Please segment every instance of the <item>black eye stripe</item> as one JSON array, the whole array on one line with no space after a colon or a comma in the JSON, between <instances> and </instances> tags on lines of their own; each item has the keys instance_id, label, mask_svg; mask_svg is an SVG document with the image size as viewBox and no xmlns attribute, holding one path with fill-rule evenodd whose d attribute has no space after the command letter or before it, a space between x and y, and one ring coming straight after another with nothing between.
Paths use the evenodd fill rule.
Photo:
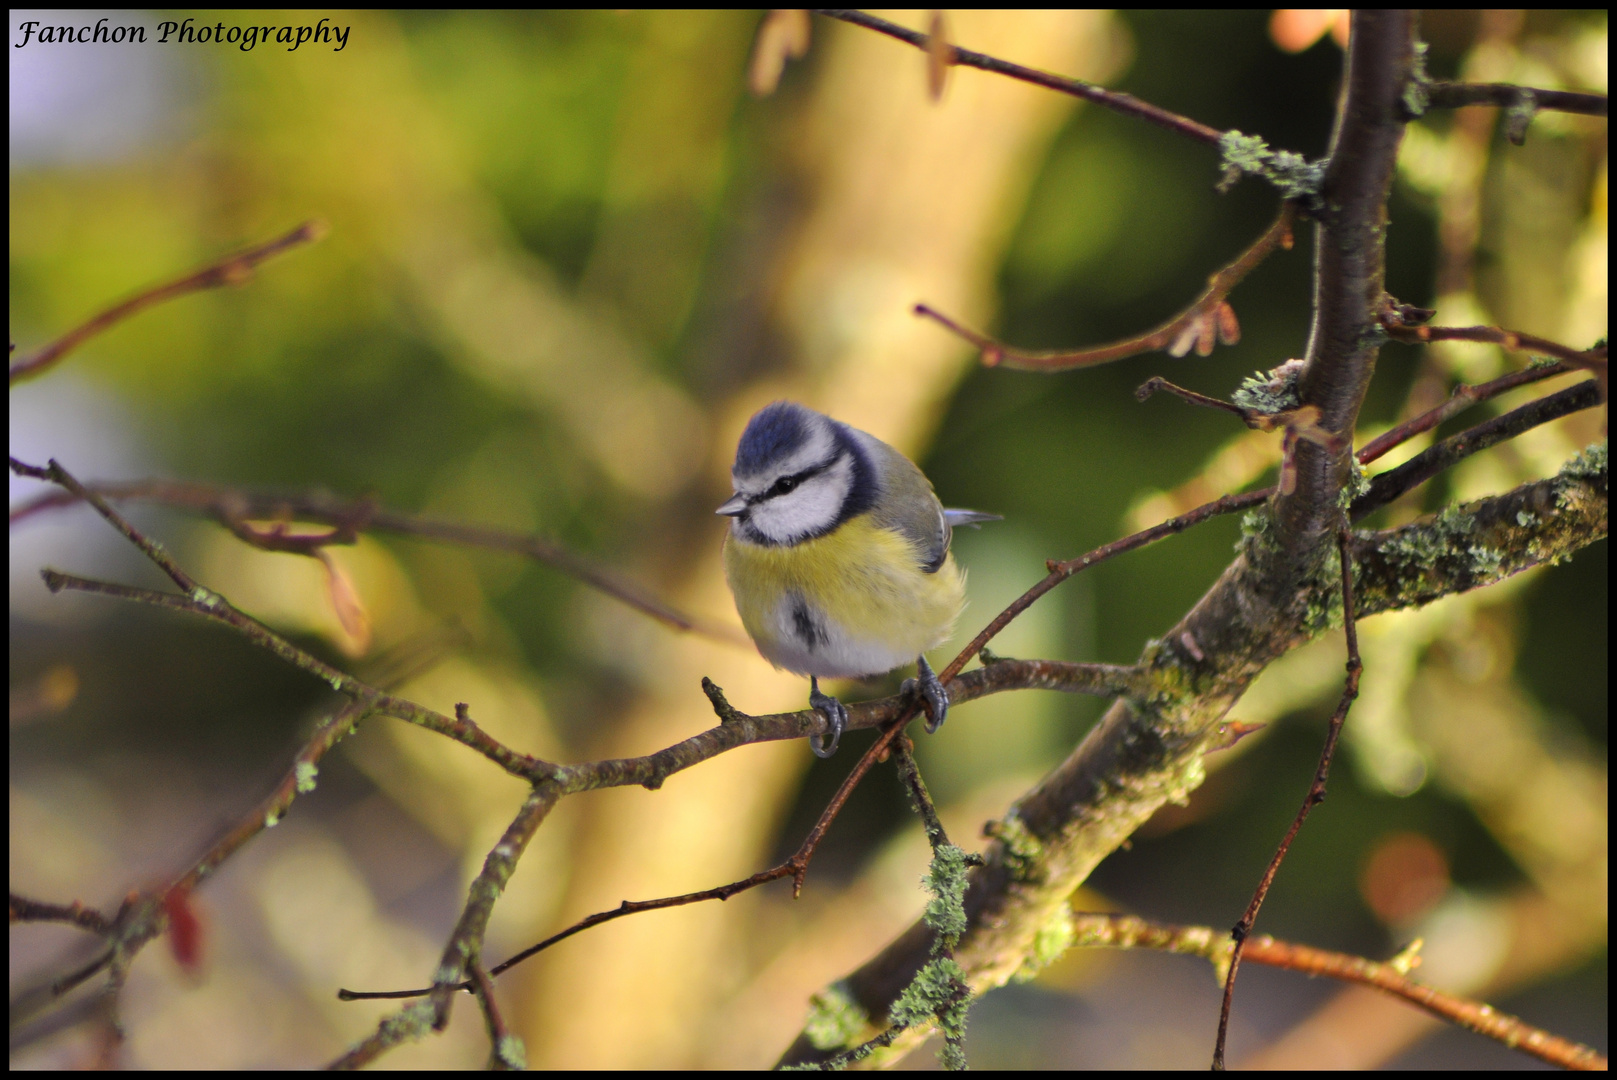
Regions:
<instances>
[{"instance_id":1,"label":"black eye stripe","mask_svg":"<svg viewBox=\"0 0 1617 1080\"><path fill-rule=\"evenodd\" d=\"M776 482L759 497L758 501L764 501L790 492L807 480L830 468L836 461L832 460L812 467L795 474L779 478Z\"/></svg>"}]
</instances>

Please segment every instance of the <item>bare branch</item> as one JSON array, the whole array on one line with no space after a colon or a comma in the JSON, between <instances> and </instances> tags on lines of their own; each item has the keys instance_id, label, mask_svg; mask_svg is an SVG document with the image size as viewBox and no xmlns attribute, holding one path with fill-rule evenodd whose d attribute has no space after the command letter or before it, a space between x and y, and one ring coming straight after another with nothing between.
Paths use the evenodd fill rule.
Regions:
<instances>
[{"instance_id":1,"label":"bare branch","mask_svg":"<svg viewBox=\"0 0 1617 1080\"><path fill-rule=\"evenodd\" d=\"M980 350L985 366L1004 366L1012 369L1054 372L1096 366L1160 349L1174 356L1183 356L1194 346L1199 356L1211 355L1215 341L1228 345L1239 341L1239 323L1225 297L1278 247L1288 250L1292 247L1296 204L1285 200L1274 223L1235 260L1211 276L1207 289L1181 313L1155 328L1137 336L1079 350L1025 351L1012 348L967 328L924 304L915 305L915 314L935 320Z\"/></svg>"},{"instance_id":2,"label":"bare branch","mask_svg":"<svg viewBox=\"0 0 1617 1080\"><path fill-rule=\"evenodd\" d=\"M517 554L552 567L673 628L751 648L744 636L729 627L706 623L678 611L643 586L544 537L415 516L381 508L370 499L344 500L325 492L279 493L203 483L151 480L84 484L85 490L111 500L140 500L211 515L244 542L264 550L312 555L326 545L351 544L361 532L384 532ZM73 505L81 497L69 492L51 492L22 503L9 512L12 526L47 510ZM316 522L330 527L328 532L302 536L292 530L292 521ZM275 523L264 529L251 524L258 519Z\"/></svg>"},{"instance_id":3,"label":"bare branch","mask_svg":"<svg viewBox=\"0 0 1617 1080\"><path fill-rule=\"evenodd\" d=\"M99 912L76 901L66 905L59 905L27 898L15 893L9 893L9 921L13 924L24 922L58 922L67 923L96 934L106 935L111 931L113 923Z\"/></svg>"},{"instance_id":4,"label":"bare branch","mask_svg":"<svg viewBox=\"0 0 1617 1080\"><path fill-rule=\"evenodd\" d=\"M1132 116L1200 142L1216 145L1223 133L1198 122L1142 101L1126 93L1107 90L1094 84L1030 68L966 49L953 47L954 65L973 67L1058 91L1125 115ZM856 10L840 9L809 9L818 14L869 29L904 42L926 52L932 44L930 35L903 27L888 20Z\"/></svg>"},{"instance_id":5,"label":"bare branch","mask_svg":"<svg viewBox=\"0 0 1617 1080\"><path fill-rule=\"evenodd\" d=\"M260 263L287 250L323 238L327 228L322 221L308 221L281 237L222 259L173 281L146 290L102 312L32 355L10 365L10 384L37 376L52 366L85 341L145 309L188 293L247 282Z\"/></svg>"},{"instance_id":6,"label":"bare branch","mask_svg":"<svg viewBox=\"0 0 1617 1080\"><path fill-rule=\"evenodd\" d=\"M1570 372L1574 369L1559 363L1538 365L1477 385L1458 384L1453 388L1450 398L1442 404L1391 429L1366 444L1356 452L1361 465L1370 463L1417 435L1433 429L1474 405L1524 385Z\"/></svg>"},{"instance_id":7,"label":"bare branch","mask_svg":"<svg viewBox=\"0 0 1617 1080\"><path fill-rule=\"evenodd\" d=\"M1409 978L1408 971L1419 963L1418 942L1390 961L1383 962L1258 935L1247 939L1243 959L1248 962L1375 988L1466 1029L1474 1031L1563 1069L1605 1069L1607 1060L1594 1049L1560 1038L1482 1003L1453 995ZM1072 917L1074 945L1081 947L1143 948L1204 957L1221 971L1228 963L1232 945L1229 936L1206 926L1185 926L1155 923L1129 915L1076 912Z\"/></svg>"},{"instance_id":8,"label":"bare branch","mask_svg":"<svg viewBox=\"0 0 1617 1080\"><path fill-rule=\"evenodd\" d=\"M1430 108L1456 108L1477 105L1487 105L1523 112L1530 118L1532 113L1543 109L1596 116L1608 116L1608 99L1606 95L1582 92L1540 89L1500 83L1475 84L1435 81L1424 85L1425 107ZM1519 145L1522 139L1512 139Z\"/></svg>"},{"instance_id":9,"label":"bare branch","mask_svg":"<svg viewBox=\"0 0 1617 1080\"><path fill-rule=\"evenodd\" d=\"M1587 350L1578 350L1538 336L1491 326L1453 327L1432 326L1422 323L1412 325L1400 317L1398 306L1389 302L1383 308L1380 317L1381 324L1393 339L1411 343L1425 343L1437 341L1464 341L1493 344L1511 352L1524 352L1552 357L1567 365L1586 369L1598 375L1604 388L1608 366L1608 348L1604 343Z\"/></svg>"},{"instance_id":10,"label":"bare branch","mask_svg":"<svg viewBox=\"0 0 1617 1080\"><path fill-rule=\"evenodd\" d=\"M1427 480L1450 468L1464 458L1514 437L1534 427L1600 404L1602 399L1597 380L1587 378L1571 387L1536 400L1437 443L1400 466L1374 476L1367 491L1353 502L1351 510L1353 520L1359 520Z\"/></svg>"},{"instance_id":11,"label":"bare branch","mask_svg":"<svg viewBox=\"0 0 1617 1080\"><path fill-rule=\"evenodd\" d=\"M1284 859L1312 808L1324 801L1329 770L1348 711L1356 699L1363 665L1359 654L1356 628L1357 616L1353 599L1353 571L1350 534L1345 520L1338 535L1338 552L1342 597L1342 616L1347 645L1346 676L1338 705L1329 722L1316 773L1300 807L1264 872L1247 908L1230 934L1232 945L1225 974L1223 996L1212 1064L1213 1071L1222 1071L1234 988L1246 942L1267 894Z\"/></svg>"}]
</instances>

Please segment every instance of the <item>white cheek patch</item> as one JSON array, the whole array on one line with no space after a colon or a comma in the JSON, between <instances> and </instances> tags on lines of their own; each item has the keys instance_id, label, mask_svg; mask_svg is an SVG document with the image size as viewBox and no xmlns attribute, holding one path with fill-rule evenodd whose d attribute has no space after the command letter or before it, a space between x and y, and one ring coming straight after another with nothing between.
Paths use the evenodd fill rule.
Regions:
<instances>
[{"instance_id":1,"label":"white cheek patch","mask_svg":"<svg viewBox=\"0 0 1617 1080\"><path fill-rule=\"evenodd\" d=\"M748 516L751 527L774 543L791 543L825 531L838 517L851 489L853 466L852 458L845 455L828 468L808 479L791 492L762 501L751 508Z\"/></svg>"}]
</instances>

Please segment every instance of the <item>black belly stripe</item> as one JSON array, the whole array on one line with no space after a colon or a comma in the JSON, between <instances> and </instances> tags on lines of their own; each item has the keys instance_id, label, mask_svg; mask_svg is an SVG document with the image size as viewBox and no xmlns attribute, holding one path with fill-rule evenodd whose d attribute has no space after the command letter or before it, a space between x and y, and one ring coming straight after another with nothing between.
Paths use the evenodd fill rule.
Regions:
<instances>
[{"instance_id":1,"label":"black belly stripe","mask_svg":"<svg viewBox=\"0 0 1617 1080\"><path fill-rule=\"evenodd\" d=\"M793 629L796 636L811 651L829 644L829 635L812 610L802 598L794 598L792 611Z\"/></svg>"}]
</instances>

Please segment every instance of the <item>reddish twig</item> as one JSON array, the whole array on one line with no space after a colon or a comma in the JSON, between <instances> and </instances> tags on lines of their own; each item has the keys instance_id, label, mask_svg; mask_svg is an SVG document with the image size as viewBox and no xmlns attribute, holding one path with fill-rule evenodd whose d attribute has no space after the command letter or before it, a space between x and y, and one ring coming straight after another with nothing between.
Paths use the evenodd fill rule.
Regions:
<instances>
[{"instance_id":1,"label":"reddish twig","mask_svg":"<svg viewBox=\"0 0 1617 1080\"><path fill-rule=\"evenodd\" d=\"M1522 386L1570 372L1573 368L1558 362L1524 369L1481 384L1458 384L1454 388L1449 399L1440 405L1385 432L1360 448L1356 455L1361 464L1368 464L1417 435L1433 429L1476 404Z\"/></svg>"},{"instance_id":2,"label":"reddish twig","mask_svg":"<svg viewBox=\"0 0 1617 1080\"><path fill-rule=\"evenodd\" d=\"M229 285L238 285L250 279L255 268L264 261L292 248L321 238L327 229L322 221L308 221L283 236L222 259L173 281L150 288L102 312L32 355L10 366L10 384L39 375L88 339L145 309L189 293Z\"/></svg>"},{"instance_id":3,"label":"reddish twig","mask_svg":"<svg viewBox=\"0 0 1617 1080\"><path fill-rule=\"evenodd\" d=\"M1313 807L1325 800L1327 779L1335 748L1351 705L1357 696L1362 666L1358 648L1353 597L1350 530L1344 522L1338 532L1338 551L1342 584L1343 621L1347 647L1346 676L1339 703L1329 722L1327 734L1316 773L1303 802L1265 871L1246 910L1231 932L1232 948L1224 984L1223 998L1212 1064L1213 1070L1223 1070L1228 1026L1235 982L1247 939L1267 893L1290 846Z\"/></svg>"},{"instance_id":4,"label":"reddish twig","mask_svg":"<svg viewBox=\"0 0 1617 1080\"><path fill-rule=\"evenodd\" d=\"M1475 1000L1459 997L1411 979L1407 973L1420 962L1414 945L1394 960L1384 962L1256 935L1248 938L1242 957L1248 962L1375 988L1448 1021L1563 1068L1605 1069L1607 1060L1592 1048L1558 1037ZM1075 945L1151 949L1204 957L1220 969L1228 963L1233 944L1228 936L1206 926L1184 926L1154 923L1131 915L1104 913L1076 913L1072 916Z\"/></svg>"},{"instance_id":5,"label":"reddish twig","mask_svg":"<svg viewBox=\"0 0 1617 1080\"><path fill-rule=\"evenodd\" d=\"M1277 247L1290 250L1296 204L1285 200L1275 222L1234 261L1213 275L1206 290L1185 310L1151 331L1104 345L1073 351L1024 351L1013 348L963 326L925 304L916 304L915 314L933 319L978 348L987 367L1000 365L1019 370L1056 371L1100 365L1158 349L1182 357L1194 347L1199 356L1210 355L1216 341L1231 345L1239 341L1239 322L1225 297Z\"/></svg>"},{"instance_id":6,"label":"reddish twig","mask_svg":"<svg viewBox=\"0 0 1617 1080\"><path fill-rule=\"evenodd\" d=\"M1570 366L1588 370L1598 376L1604 394L1608 367L1608 347L1603 343L1588 350L1578 350L1538 336L1491 326L1453 327L1432 326L1422 323L1410 324L1404 308L1388 298L1379 311L1380 323L1392 339L1410 343L1427 343L1437 341L1464 341L1493 344L1506 350L1548 356Z\"/></svg>"},{"instance_id":7,"label":"reddish twig","mask_svg":"<svg viewBox=\"0 0 1617 1080\"><path fill-rule=\"evenodd\" d=\"M1121 114L1138 118L1202 143L1217 145L1224 132L1138 99L1126 93L1108 90L1091 83L1042 71L955 46L950 46L950 55L945 58L954 65L972 67L1047 88L1082 99ZM930 53L933 49L932 36L861 11L842 9L809 9L818 14L878 32Z\"/></svg>"}]
</instances>

